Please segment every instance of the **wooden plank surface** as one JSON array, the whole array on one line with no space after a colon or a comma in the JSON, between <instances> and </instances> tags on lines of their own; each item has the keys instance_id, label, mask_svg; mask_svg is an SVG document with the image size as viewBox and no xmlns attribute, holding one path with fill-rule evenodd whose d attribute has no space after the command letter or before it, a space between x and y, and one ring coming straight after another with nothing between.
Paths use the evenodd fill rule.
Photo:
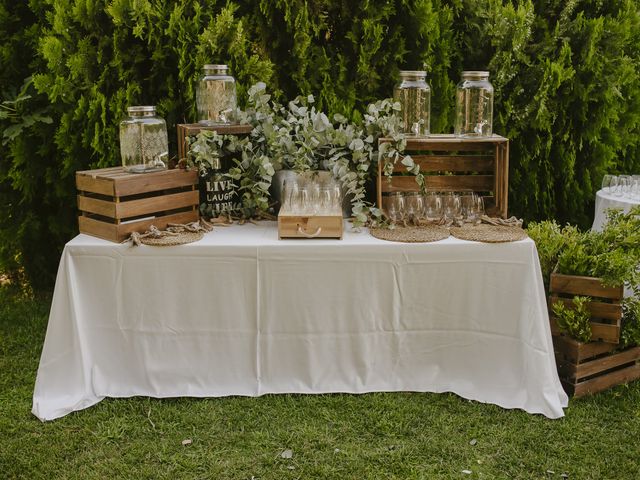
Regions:
<instances>
[{"instance_id":1,"label":"wooden plank surface","mask_svg":"<svg viewBox=\"0 0 640 480\"><path fill-rule=\"evenodd\" d=\"M592 341L600 341L612 344L618 344L620 335L620 325L612 325L600 323L591 320ZM562 333L557 323L557 318L551 315L549 316L551 331L552 335L561 335Z\"/></svg>"},{"instance_id":2,"label":"wooden plank surface","mask_svg":"<svg viewBox=\"0 0 640 480\"><path fill-rule=\"evenodd\" d=\"M77 201L78 209L82 212L91 213L115 219L117 218L116 207L116 202L89 197L82 195L77 195Z\"/></svg>"},{"instance_id":3,"label":"wooden plank surface","mask_svg":"<svg viewBox=\"0 0 640 480\"><path fill-rule=\"evenodd\" d=\"M439 171L458 172L482 172L493 173L495 164L495 158L491 155L469 155L465 156L457 155L411 155L414 162L419 165L422 172L435 172ZM407 168L398 161L394 166L394 172L405 172Z\"/></svg>"},{"instance_id":4,"label":"wooden plank surface","mask_svg":"<svg viewBox=\"0 0 640 480\"><path fill-rule=\"evenodd\" d=\"M279 238L310 238L306 236L313 236L313 238L342 238L343 232L343 219L341 215L337 216L308 216L278 215L278 228ZM298 230L301 229L303 233Z\"/></svg>"},{"instance_id":5,"label":"wooden plank surface","mask_svg":"<svg viewBox=\"0 0 640 480\"><path fill-rule=\"evenodd\" d=\"M133 176L120 179L115 183L115 195L121 197L131 195L171 189L192 185L197 185L198 181L198 174L195 169L189 170L173 169L175 170L169 170L144 174L133 174Z\"/></svg>"},{"instance_id":6,"label":"wooden plank surface","mask_svg":"<svg viewBox=\"0 0 640 480\"><path fill-rule=\"evenodd\" d=\"M85 216L79 216L78 219L80 232L114 242L120 242L129 237L132 232L137 232L142 233L149 229L151 225L155 225L158 229L165 229L168 223L189 223L199 220L199 215L197 209L170 215L132 222L118 225Z\"/></svg>"},{"instance_id":7,"label":"wooden plank surface","mask_svg":"<svg viewBox=\"0 0 640 480\"><path fill-rule=\"evenodd\" d=\"M550 285L550 291L554 293L561 293L606 298L616 300L621 300L623 296L623 287L606 287L601 283L600 279L590 277L574 276L552 273Z\"/></svg>"},{"instance_id":8,"label":"wooden plank surface","mask_svg":"<svg viewBox=\"0 0 640 480\"><path fill-rule=\"evenodd\" d=\"M149 229L153 225L162 230L166 228L169 223L173 223L182 224L194 222L199 220L199 214L197 209L193 210L162 216L147 220L143 220L117 225L117 229L118 241L122 241L129 237L132 232L143 232Z\"/></svg>"},{"instance_id":9,"label":"wooden plank surface","mask_svg":"<svg viewBox=\"0 0 640 480\"><path fill-rule=\"evenodd\" d=\"M248 124L215 125L211 126L194 123L192 124L178 124L184 131L186 135L196 135L202 131L215 131L222 135L233 135L250 134L254 128Z\"/></svg>"},{"instance_id":10,"label":"wooden plank surface","mask_svg":"<svg viewBox=\"0 0 640 480\"><path fill-rule=\"evenodd\" d=\"M605 374L579 383L574 386L574 398L578 398L582 396L599 392L620 384L627 383L640 378L640 364L636 364L628 367Z\"/></svg>"},{"instance_id":11,"label":"wooden plank surface","mask_svg":"<svg viewBox=\"0 0 640 480\"><path fill-rule=\"evenodd\" d=\"M493 187L494 181L493 175L428 175L424 176L426 189L434 191L451 191L472 190L478 192L491 191ZM403 191L418 191L419 188L414 175L406 176L394 176L389 183L386 179L382 179L382 192Z\"/></svg>"},{"instance_id":12,"label":"wooden plank surface","mask_svg":"<svg viewBox=\"0 0 640 480\"><path fill-rule=\"evenodd\" d=\"M567 359L577 363L587 360L595 356L615 350L616 346L615 344L600 342L583 343L564 335L554 335L552 338L555 350L560 355Z\"/></svg>"},{"instance_id":13,"label":"wooden plank surface","mask_svg":"<svg viewBox=\"0 0 640 480\"><path fill-rule=\"evenodd\" d=\"M620 352L580 364L575 366L573 374L577 380L617 367L621 366L640 359L640 347L634 347Z\"/></svg>"},{"instance_id":14,"label":"wooden plank surface","mask_svg":"<svg viewBox=\"0 0 640 480\"><path fill-rule=\"evenodd\" d=\"M614 321L619 325L622 315L622 308L621 304L615 303L607 303L595 301L591 301L586 304L586 307L592 317ZM567 308L574 310L575 308L572 299L568 298L563 298L552 295L549 297L550 307L557 302L562 303Z\"/></svg>"},{"instance_id":15,"label":"wooden plank surface","mask_svg":"<svg viewBox=\"0 0 640 480\"><path fill-rule=\"evenodd\" d=\"M199 202L199 191L195 190L182 192L166 195L162 195L141 199L121 202L116 205L116 218L123 219L177 209L189 206L198 206Z\"/></svg>"}]
</instances>

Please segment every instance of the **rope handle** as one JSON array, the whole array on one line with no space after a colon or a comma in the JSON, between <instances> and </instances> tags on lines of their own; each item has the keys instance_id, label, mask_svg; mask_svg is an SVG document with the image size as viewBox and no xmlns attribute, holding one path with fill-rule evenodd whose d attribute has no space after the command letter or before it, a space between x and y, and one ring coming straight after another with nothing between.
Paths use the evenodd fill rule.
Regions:
<instances>
[{"instance_id":1,"label":"rope handle","mask_svg":"<svg viewBox=\"0 0 640 480\"><path fill-rule=\"evenodd\" d=\"M318 227L316 231L312 234L310 234L304 231L301 225L298 225L298 234L299 234L307 238L314 238L321 234L322 228Z\"/></svg>"}]
</instances>

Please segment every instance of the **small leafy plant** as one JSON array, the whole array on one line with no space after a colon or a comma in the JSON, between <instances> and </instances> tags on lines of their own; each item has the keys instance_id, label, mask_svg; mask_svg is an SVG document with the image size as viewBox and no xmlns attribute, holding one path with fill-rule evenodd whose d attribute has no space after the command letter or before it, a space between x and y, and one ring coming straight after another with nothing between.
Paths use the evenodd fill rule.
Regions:
<instances>
[{"instance_id":1,"label":"small leafy plant","mask_svg":"<svg viewBox=\"0 0 640 480\"><path fill-rule=\"evenodd\" d=\"M623 311L621 331L620 342L620 346L623 348L640 345L640 296L636 295L624 299L622 305Z\"/></svg>"},{"instance_id":2,"label":"small leafy plant","mask_svg":"<svg viewBox=\"0 0 640 480\"><path fill-rule=\"evenodd\" d=\"M559 301L552 304L552 311L556 317L558 326L563 332L567 333L572 337L582 342L589 342L592 337L591 325L589 320L590 316L587 306L591 299L585 296L575 296L572 301L573 307L567 307L564 303Z\"/></svg>"},{"instance_id":3,"label":"small leafy plant","mask_svg":"<svg viewBox=\"0 0 640 480\"><path fill-rule=\"evenodd\" d=\"M609 286L630 285L638 285L640 281L640 272L637 267L640 263L640 206L636 206L627 214L617 210L609 210L608 215L608 220L601 232L591 231L569 235L558 256L557 272L562 274L594 277L601 278L604 284Z\"/></svg>"}]
</instances>

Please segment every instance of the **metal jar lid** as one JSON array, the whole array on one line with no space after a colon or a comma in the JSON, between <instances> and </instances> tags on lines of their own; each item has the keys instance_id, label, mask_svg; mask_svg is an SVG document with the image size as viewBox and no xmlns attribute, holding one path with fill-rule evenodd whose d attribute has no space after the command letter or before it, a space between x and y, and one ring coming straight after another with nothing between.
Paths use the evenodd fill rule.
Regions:
<instances>
[{"instance_id":1,"label":"metal jar lid","mask_svg":"<svg viewBox=\"0 0 640 480\"><path fill-rule=\"evenodd\" d=\"M400 70L399 74L401 78L416 78L414 77L421 78L426 78L426 74L427 75L426 71L406 71Z\"/></svg>"},{"instance_id":2,"label":"metal jar lid","mask_svg":"<svg viewBox=\"0 0 640 480\"><path fill-rule=\"evenodd\" d=\"M155 113L156 111L156 107L154 106L132 106L127 108L127 113L130 114L151 113Z\"/></svg>"},{"instance_id":3,"label":"metal jar lid","mask_svg":"<svg viewBox=\"0 0 640 480\"><path fill-rule=\"evenodd\" d=\"M224 64L205 64L202 69L206 71L211 70L221 70L228 71L229 69L228 65Z\"/></svg>"},{"instance_id":4,"label":"metal jar lid","mask_svg":"<svg viewBox=\"0 0 640 480\"><path fill-rule=\"evenodd\" d=\"M463 71L462 74L462 78L470 78L468 77L477 78L481 78L488 79L490 72L488 71Z\"/></svg>"}]
</instances>

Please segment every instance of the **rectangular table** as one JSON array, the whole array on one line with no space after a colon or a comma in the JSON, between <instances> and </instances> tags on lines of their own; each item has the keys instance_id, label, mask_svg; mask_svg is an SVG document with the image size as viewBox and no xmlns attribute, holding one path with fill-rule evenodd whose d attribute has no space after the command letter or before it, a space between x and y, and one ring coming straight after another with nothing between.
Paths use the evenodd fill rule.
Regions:
<instances>
[{"instance_id":1,"label":"rectangular table","mask_svg":"<svg viewBox=\"0 0 640 480\"><path fill-rule=\"evenodd\" d=\"M258 396L269 393L304 393L398 391L453 392L463 397L558 418L567 404L556 370L542 280L535 245L530 239L506 244L487 244L450 239L428 244L389 243L345 228L344 240L278 240L274 222L258 224L218 228L197 243L173 247L129 247L80 234L66 245L60 263L48 327L33 397L33 413L42 420L54 419L93 405L107 397L149 396L154 397L212 397L232 395Z\"/></svg>"}]
</instances>

